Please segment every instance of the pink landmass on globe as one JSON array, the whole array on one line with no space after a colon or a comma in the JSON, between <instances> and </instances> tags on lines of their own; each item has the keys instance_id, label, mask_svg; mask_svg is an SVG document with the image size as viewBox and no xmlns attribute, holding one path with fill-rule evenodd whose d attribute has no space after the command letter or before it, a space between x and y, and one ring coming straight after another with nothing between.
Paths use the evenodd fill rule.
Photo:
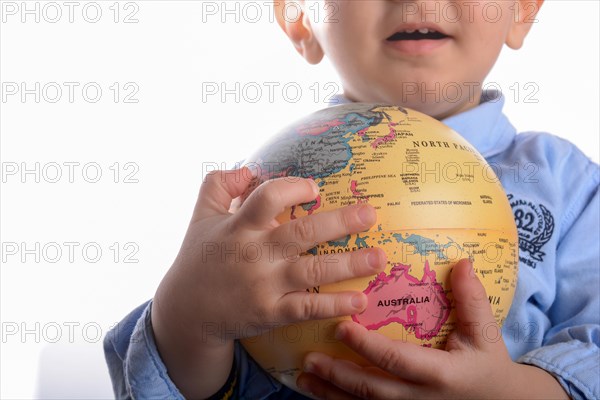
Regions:
<instances>
[{"instance_id":1,"label":"pink landmass on globe","mask_svg":"<svg viewBox=\"0 0 600 400\"><path fill-rule=\"evenodd\" d=\"M329 121L319 121L312 124L302 125L297 128L297 132L302 136L307 135L317 136L324 133L335 126L344 125L345 123L344 121L337 119Z\"/></svg>"},{"instance_id":2,"label":"pink landmass on globe","mask_svg":"<svg viewBox=\"0 0 600 400\"><path fill-rule=\"evenodd\" d=\"M368 196L363 195L357 188L358 182L355 180L351 180L351 182L350 189L353 195L353 196L357 198L358 203L367 202L368 202Z\"/></svg>"},{"instance_id":3,"label":"pink landmass on globe","mask_svg":"<svg viewBox=\"0 0 600 400\"><path fill-rule=\"evenodd\" d=\"M429 340L437 335L449 316L451 309L451 304L447 297L443 288L437 281L435 271L431 271L427 260L423 269L423 277L419 280L409 274L410 265L396 264L391 270L389 276L382 272L372 281L364 291L368 298L368 307L360 314L352 315L353 320L371 330L375 330L392 323L402 324L407 331L412 332L419 339Z\"/></svg>"},{"instance_id":4,"label":"pink landmass on globe","mask_svg":"<svg viewBox=\"0 0 600 400\"><path fill-rule=\"evenodd\" d=\"M394 123L391 123L391 121L388 125L389 127L389 131L388 135L375 139L371 144L372 148L376 149L379 145L387 142L393 140L396 136L396 130L392 127L398 124Z\"/></svg>"}]
</instances>

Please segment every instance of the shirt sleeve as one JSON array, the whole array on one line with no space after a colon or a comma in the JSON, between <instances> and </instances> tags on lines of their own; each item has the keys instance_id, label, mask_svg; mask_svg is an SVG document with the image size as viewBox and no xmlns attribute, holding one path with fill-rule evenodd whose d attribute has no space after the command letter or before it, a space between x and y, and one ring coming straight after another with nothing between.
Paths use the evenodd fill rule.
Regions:
<instances>
[{"instance_id":1,"label":"shirt sleeve","mask_svg":"<svg viewBox=\"0 0 600 400\"><path fill-rule=\"evenodd\" d=\"M184 398L168 376L166 368L159 356L154 340L150 319L151 300L135 309L111 330L107 334L104 340L104 351L116 399L132 399L136 398L153 399L161 398L178 399Z\"/></svg>"},{"instance_id":2,"label":"shirt sleeve","mask_svg":"<svg viewBox=\"0 0 600 400\"><path fill-rule=\"evenodd\" d=\"M553 327L545 333L543 346L520 357L518 361L540 367L554 375L570 396L574 399L596 399L600 398L600 268L600 197L597 181L590 195L589 185L587 194L583 194L571 212L572 224L566 225L568 229L557 248L556 272L557 276L556 299L548 314Z\"/></svg>"},{"instance_id":3,"label":"shirt sleeve","mask_svg":"<svg viewBox=\"0 0 600 400\"><path fill-rule=\"evenodd\" d=\"M150 316L152 302L150 301L135 309L107 334L104 340L104 350L116 399L185 399L169 377L166 368L159 355L154 339ZM236 398L290 400L308 400L308 398L283 386L262 369L249 355L236 339L233 366L227 382L210 400L224 400Z\"/></svg>"}]
</instances>

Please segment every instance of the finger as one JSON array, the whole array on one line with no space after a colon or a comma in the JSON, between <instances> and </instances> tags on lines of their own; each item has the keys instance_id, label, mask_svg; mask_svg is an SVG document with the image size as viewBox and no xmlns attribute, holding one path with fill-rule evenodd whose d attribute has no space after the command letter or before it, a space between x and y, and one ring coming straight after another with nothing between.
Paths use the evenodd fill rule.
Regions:
<instances>
[{"instance_id":1,"label":"finger","mask_svg":"<svg viewBox=\"0 0 600 400\"><path fill-rule=\"evenodd\" d=\"M490 336L489 329L498 329L493 333L495 338L499 330L492 312L491 307L485 289L476 275L473 269L471 261L464 259L456 264L453 268L451 278L452 290L456 308L458 339L462 342L481 348L491 342L485 338ZM449 350L458 344L453 341L449 341Z\"/></svg>"},{"instance_id":2,"label":"finger","mask_svg":"<svg viewBox=\"0 0 600 400\"><path fill-rule=\"evenodd\" d=\"M360 324L350 321L343 321L336 326L336 338L341 341L372 364L393 375L408 381L423 383L436 381L441 375L443 367L448 365L449 360L449 353L436 349L422 347L411 343L398 340L393 340L374 331L368 330Z\"/></svg>"},{"instance_id":3,"label":"finger","mask_svg":"<svg viewBox=\"0 0 600 400\"><path fill-rule=\"evenodd\" d=\"M337 387L331 383L311 373L301 373L298 378L296 383L303 392L313 397L329 400L353 400L361 398L352 395Z\"/></svg>"},{"instance_id":4,"label":"finger","mask_svg":"<svg viewBox=\"0 0 600 400\"><path fill-rule=\"evenodd\" d=\"M370 248L350 252L330 254L315 256L309 255L303 256L293 262L287 263L282 267L283 280L285 282L283 287L290 290L299 290L303 289L341 281L357 277L373 275L383 270L386 265L386 256L384 250L377 248Z\"/></svg>"},{"instance_id":5,"label":"finger","mask_svg":"<svg viewBox=\"0 0 600 400\"><path fill-rule=\"evenodd\" d=\"M229 213L235 213L241 207L242 203L242 198L240 197L236 197L236 198L232 200L229 210Z\"/></svg>"},{"instance_id":6,"label":"finger","mask_svg":"<svg viewBox=\"0 0 600 400\"><path fill-rule=\"evenodd\" d=\"M241 195L246 189L251 181L251 171L246 167L234 170L223 170L211 171L205 178L201 186L197 201L194 209L193 220L203 218L217 214L224 214L228 212L233 199Z\"/></svg>"},{"instance_id":7,"label":"finger","mask_svg":"<svg viewBox=\"0 0 600 400\"><path fill-rule=\"evenodd\" d=\"M271 226L271 222L284 211L287 207L311 201L315 199L319 192L318 186L312 179L292 178L285 177L266 181L259 185L249 196L241 206L239 210L236 214L236 221L249 229L263 229Z\"/></svg>"},{"instance_id":8,"label":"finger","mask_svg":"<svg viewBox=\"0 0 600 400\"><path fill-rule=\"evenodd\" d=\"M333 358L321 353L312 352L306 355L304 362L304 371L308 373L300 383L308 385L309 391L322 398L347 398L348 395L364 399L387 399L412 398L412 385L374 368L363 368L352 362L346 360Z\"/></svg>"},{"instance_id":9,"label":"finger","mask_svg":"<svg viewBox=\"0 0 600 400\"><path fill-rule=\"evenodd\" d=\"M308 250L318 244L329 240L333 240L341 238L353 233L357 233L365 230L375 224L377 217L374 209L371 205L365 204L357 204L333 210L307 216L297 219L281 225L271 232L271 237L279 241L287 244L292 243L302 252Z\"/></svg>"},{"instance_id":10,"label":"finger","mask_svg":"<svg viewBox=\"0 0 600 400\"><path fill-rule=\"evenodd\" d=\"M367 304L367 299L365 294L361 292L353 292L321 293L317 294L308 292L303 290L287 293L278 300L275 306L275 312L276 316L285 323L292 323L300 321L312 320L346 316L362 312L365 308Z\"/></svg>"}]
</instances>

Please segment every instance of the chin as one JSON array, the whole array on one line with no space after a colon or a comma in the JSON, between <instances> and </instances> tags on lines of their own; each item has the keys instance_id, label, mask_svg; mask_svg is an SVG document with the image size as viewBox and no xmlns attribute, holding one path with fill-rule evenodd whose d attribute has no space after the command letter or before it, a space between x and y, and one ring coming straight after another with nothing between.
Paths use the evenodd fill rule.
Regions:
<instances>
[{"instance_id":1,"label":"chin","mask_svg":"<svg viewBox=\"0 0 600 400\"><path fill-rule=\"evenodd\" d=\"M403 107L415 110L430 116L436 119L440 120L454 114L454 110L455 104L450 105L445 103L425 103L421 102L407 103L406 102L403 104L398 104Z\"/></svg>"},{"instance_id":2,"label":"chin","mask_svg":"<svg viewBox=\"0 0 600 400\"><path fill-rule=\"evenodd\" d=\"M400 90L394 93L371 93L354 96L346 93L347 97L355 102L376 103L382 103L400 106L418 111L439 120L443 119L471 108L478 103L467 99L462 99L453 102L431 99L431 101L423 101L422 92L407 94Z\"/></svg>"},{"instance_id":3,"label":"chin","mask_svg":"<svg viewBox=\"0 0 600 400\"><path fill-rule=\"evenodd\" d=\"M439 120L443 119L458 112L456 107L461 108L459 104L439 101L440 102L407 101L407 99L402 99L402 97L392 97L387 100L381 101L390 104L397 105L420 112Z\"/></svg>"},{"instance_id":4,"label":"chin","mask_svg":"<svg viewBox=\"0 0 600 400\"><path fill-rule=\"evenodd\" d=\"M411 96L401 93L400 95L382 96L382 100L387 103L397 105L418 111L434 118L440 120L467 110L477 105L479 101L479 96L472 96L473 98L466 97L457 99L454 101L446 101L443 99L436 99L431 96L424 96L420 93Z\"/></svg>"}]
</instances>

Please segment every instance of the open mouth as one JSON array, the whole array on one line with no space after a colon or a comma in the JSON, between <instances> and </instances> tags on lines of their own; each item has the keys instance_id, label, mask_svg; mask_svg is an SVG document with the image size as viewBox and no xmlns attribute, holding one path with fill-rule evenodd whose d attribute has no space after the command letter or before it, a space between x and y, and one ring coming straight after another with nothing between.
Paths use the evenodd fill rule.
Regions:
<instances>
[{"instance_id":1,"label":"open mouth","mask_svg":"<svg viewBox=\"0 0 600 400\"><path fill-rule=\"evenodd\" d=\"M407 30L395 33L385 40L393 42L395 41L418 40L438 40L443 39L449 37L449 36L431 29L425 28L415 30Z\"/></svg>"}]
</instances>

